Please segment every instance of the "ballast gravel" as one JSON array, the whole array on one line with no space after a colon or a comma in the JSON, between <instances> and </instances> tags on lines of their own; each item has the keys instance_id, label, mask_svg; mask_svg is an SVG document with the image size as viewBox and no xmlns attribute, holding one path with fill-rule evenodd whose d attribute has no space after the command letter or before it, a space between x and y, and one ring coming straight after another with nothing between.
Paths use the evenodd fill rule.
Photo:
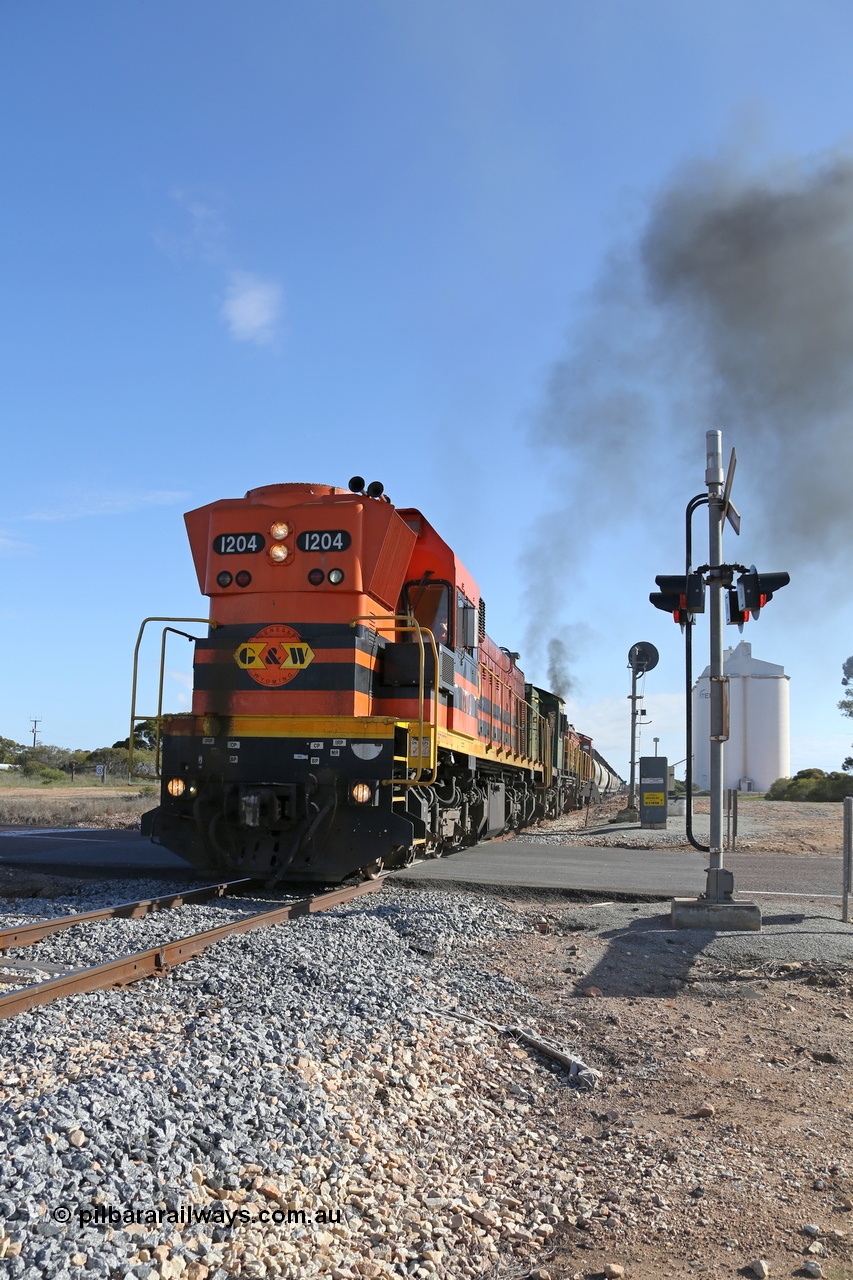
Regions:
<instances>
[{"instance_id":1,"label":"ballast gravel","mask_svg":"<svg viewBox=\"0 0 853 1280\"><path fill-rule=\"evenodd\" d=\"M463 1012L503 1025L531 1016L535 1006L519 983L481 970L466 948L481 939L507 937L529 929L520 912L473 896L387 888L329 912L227 940L167 976L120 991L74 996L3 1022L0 1073L0 1254L13 1280L74 1276L214 1280L232 1276L449 1276L485 1274L503 1252L532 1263L553 1232L553 1180L559 1136L528 1114L552 1071L494 1028L458 1019ZM19 952L32 960L74 965L134 951L272 904L241 897L149 917L84 925ZM102 905L109 891L87 891L56 902L18 901L0 925ZM123 888L122 898L169 891L150 882ZM497 1116L501 1140L488 1136Z\"/></svg>"}]
</instances>

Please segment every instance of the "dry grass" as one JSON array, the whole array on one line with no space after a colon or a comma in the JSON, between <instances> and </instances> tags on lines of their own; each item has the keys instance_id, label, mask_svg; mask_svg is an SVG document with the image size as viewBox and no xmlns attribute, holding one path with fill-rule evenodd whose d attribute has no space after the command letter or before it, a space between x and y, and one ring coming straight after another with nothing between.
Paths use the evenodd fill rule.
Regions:
<instances>
[{"instance_id":1,"label":"dry grass","mask_svg":"<svg viewBox=\"0 0 853 1280\"><path fill-rule=\"evenodd\" d=\"M101 785L100 789L93 787L0 787L0 825L62 827L79 825L113 829L128 829L138 826L140 815L157 805L156 788L125 787L114 788Z\"/></svg>"}]
</instances>

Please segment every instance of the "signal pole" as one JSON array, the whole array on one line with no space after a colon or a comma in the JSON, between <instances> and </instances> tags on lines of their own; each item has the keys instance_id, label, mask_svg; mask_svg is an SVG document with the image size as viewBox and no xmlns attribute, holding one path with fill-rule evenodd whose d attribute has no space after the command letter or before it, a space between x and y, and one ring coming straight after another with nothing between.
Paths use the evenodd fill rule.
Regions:
<instances>
[{"instance_id":1,"label":"signal pole","mask_svg":"<svg viewBox=\"0 0 853 1280\"><path fill-rule=\"evenodd\" d=\"M643 695L638 695L637 690L638 677L655 668L659 660L659 655L656 647L645 640L632 645L628 655L628 665L632 672L631 693L628 698L631 703L631 726L629 792L627 807L617 815L616 821L625 822L637 821L640 815L637 803L636 770L636 753L637 723L640 715L645 715L644 710L638 713L637 706L638 702L643 700Z\"/></svg>"},{"instance_id":2,"label":"signal pole","mask_svg":"<svg viewBox=\"0 0 853 1280\"><path fill-rule=\"evenodd\" d=\"M723 673L724 621L723 614L723 526L725 519L724 480L721 431L707 431L706 436L706 464L705 479L708 489L709 533L710 644L710 864L707 874L706 898L716 903L732 898L733 878L731 872L724 872L722 864L723 798L723 762L724 742L728 738L727 689Z\"/></svg>"},{"instance_id":3,"label":"signal pole","mask_svg":"<svg viewBox=\"0 0 853 1280\"><path fill-rule=\"evenodd\" d=\"M41 718L31 718L33 741L33 748L35 749L37 745L37 730L38 726L41 722Z\"/></svg>"},{"instance_id":4,"label":"signal pole","mask_svg":"<svg viewBox=\"0 0 853 1280\"><path fill-rule=\"evenodd\" d=\"M791 581L788 572L759 573L754 566L723 563L723 526L727 519L738 535L742 518L730 498L737 460L733 449L727 473L722 466L722 432L706 431L706 458L705 481L709 493L696 495L687 503L685 535L685 575L657 575L655 580L661 591L650 593L649 600L656 608L670 613L685 633L686 717L686 835L692 847L710 854L705 893L697 899L672 899L672 922L674 926L737 930L761 930L761 913L758 904L733 900L734 879L731 871L723 868L723 749L729 733L728 678L724 675L723 654L724 604L729 622L743 628L744 623L757 616L774 594ZM696 614L705 613L706 586L711 588L710 619L710 769L710 845L704 845L694 837L692 825L692 769L693 747L691 628ZM709 505L709 564L692 569L692 517L699 506ZM732 582L736 573L740 575L735 589Z\"/></svg>"},{"instance_id":5,"label":"signal pole","mask_svg":"<svg viewBox=\"0 0 853 1280\"><path fill-rule=\"evenodd\" d=\"M727 517L738 534L740 530L740 516L730 499L737 457L733 451L727 475L723 471L721 431L706 431L706 460L705 481L708 489L709 529L709 564L705 566L710 594L710 762L710 831L705 894L695 899L672 899L671 920L674 927L731 930L762 930L761 909L756 903L733 899L734 879L732 872L723 868L723 780L724 744L729 734L728 684L723 665L724 592L728 593L735 567L723 563L723 527ZM693 751L693 743L688 741L688 753ZM687 618L688 629L693 620Z\"/></svg>"},{"instance_id":6,"label":"signal pole","mask_svg":"<svg viewBox=\"0 0 853 1280\"><path fill-rule=\"evenodd\" d=\"M638 813L636 801L636 735L637 713L637 702L643 698L637 694L637 687L638 673L635 665L632 669L632 676L631 693L629 697L631 704L631 728L629 785L628 810L634 818L638 817Z\"/></svg>"}]
</instances>

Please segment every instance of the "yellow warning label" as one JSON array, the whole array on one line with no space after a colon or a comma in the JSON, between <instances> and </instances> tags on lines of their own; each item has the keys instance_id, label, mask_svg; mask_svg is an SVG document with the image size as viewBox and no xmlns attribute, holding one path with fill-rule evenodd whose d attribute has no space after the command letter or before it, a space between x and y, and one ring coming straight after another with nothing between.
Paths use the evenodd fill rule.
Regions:
<instances>
[{"instance_id":1,"label":"yellow warning label","mask_svg":"<svg viewBox=\"0 0 853 1280\"><path fill-rule=\"evenodd\" d=\"M663 792L646 792L641 798L642 803L647 806L664 806L665 797Z\"/></svg>"}]
</instances>

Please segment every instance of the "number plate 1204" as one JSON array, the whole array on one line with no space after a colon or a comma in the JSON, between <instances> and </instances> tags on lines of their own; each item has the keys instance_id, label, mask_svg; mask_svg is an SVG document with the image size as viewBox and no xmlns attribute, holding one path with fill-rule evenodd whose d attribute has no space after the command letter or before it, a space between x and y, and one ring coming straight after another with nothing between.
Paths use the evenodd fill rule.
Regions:
<instances>
[{"instance_id":1,"label":"number plate 1204","mask_svg":"<svg viewBox=\"0 0 853 1280\"><path fill-rule=\"evenodd\" d=\"M265 539L262 534L254 532L247 533L232 533L220 534L213 539L213 551L218 554L237 554L256 553L262 551L265 546Z\"/></svg>"},{"instance_id":2,"label":"number plate 1204","mask_svg":"<svg viewBox=\"0 0 853 1280\"><path fill-rule=\"evenodd\" d=\"M351 544L351 536L346 530L316 530L300 532L296 540L297 548L305 552L325 552L346 550Z\"/></svg>"}]
</instances>

